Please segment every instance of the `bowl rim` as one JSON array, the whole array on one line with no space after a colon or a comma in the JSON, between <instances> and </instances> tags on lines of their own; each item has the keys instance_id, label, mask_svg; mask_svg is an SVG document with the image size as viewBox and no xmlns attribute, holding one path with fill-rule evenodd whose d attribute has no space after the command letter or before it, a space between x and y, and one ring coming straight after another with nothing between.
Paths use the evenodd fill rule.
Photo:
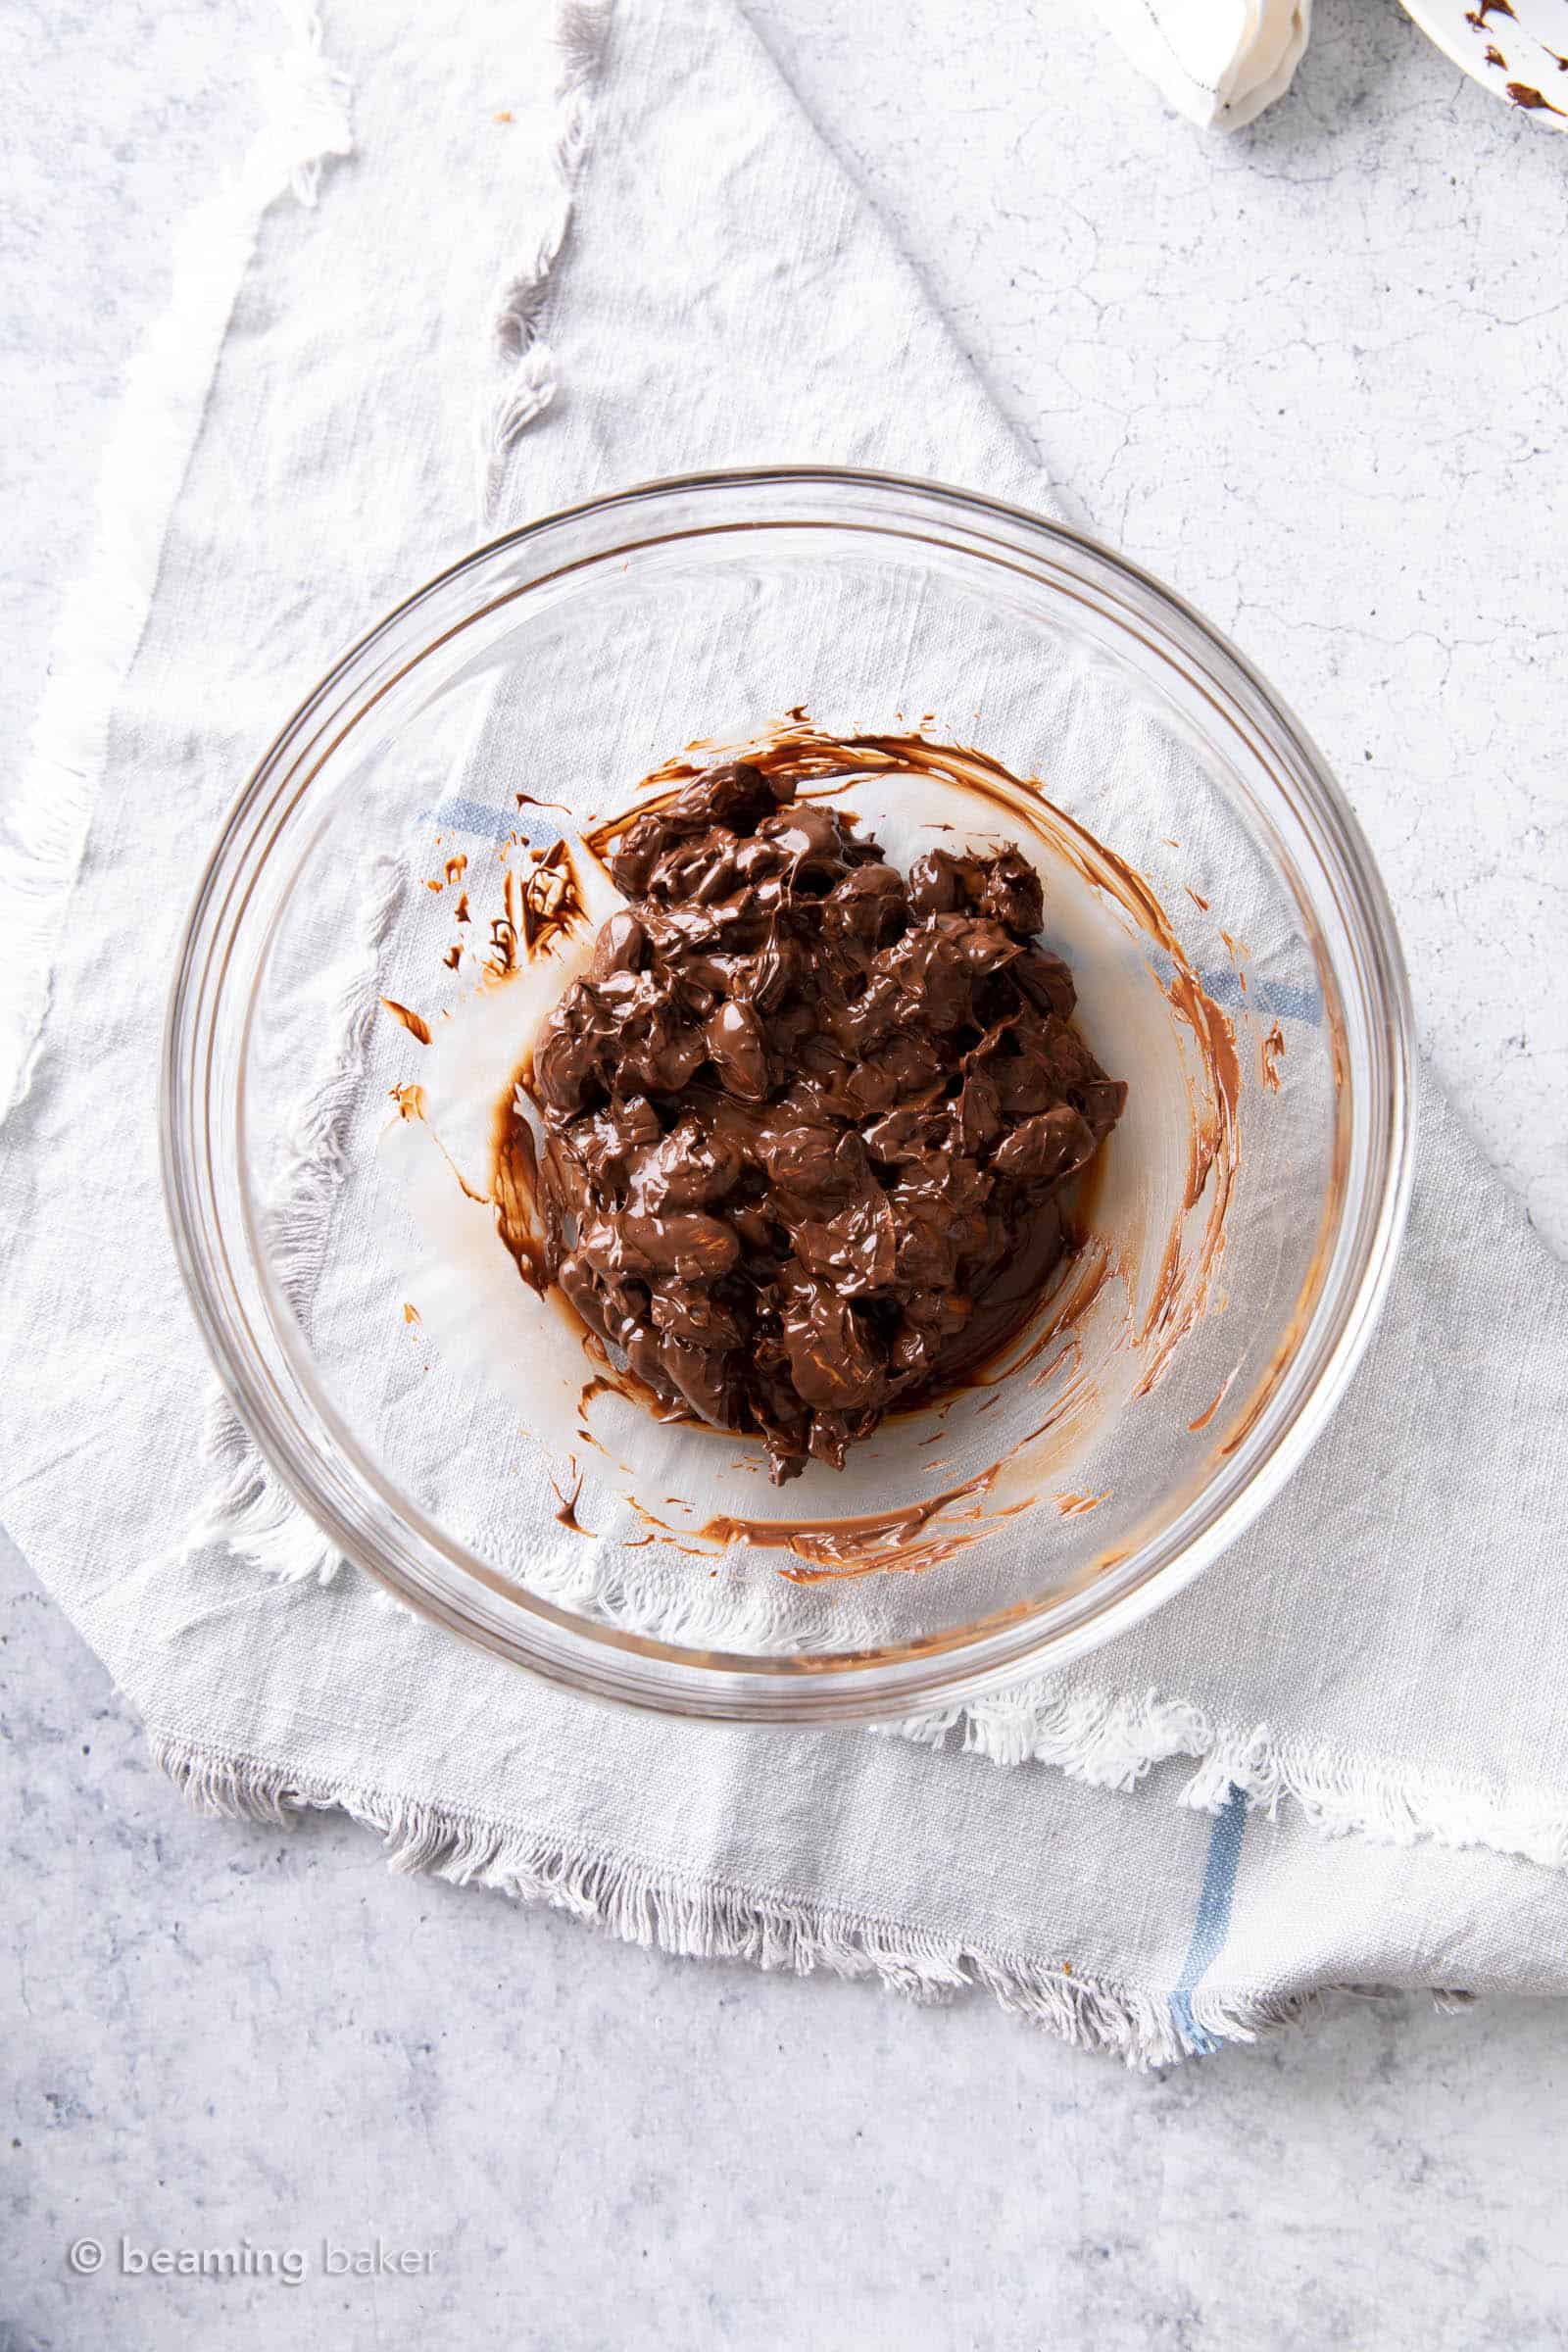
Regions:
<instances>
[{"instance_id":1,"label":"bowl rim","mask_svg":"<svg viewBox=\"0 0 1568 2352\"><path fill-rule=\"evenodd\" d=\"M564 1687L662 1713L779 1724L886 1719L956 1704L1059 1664L1126 1630L1184 1588L1232 1545L1291 1477L1336 1408L1369 1340L1392 1278L1414 1179L1413 1025L1408 980L1391 905L1362 829L1331 769L1291 709L1220 629L1153 574L1086 532L987 494L886 470L822 466L761 465L657 477L546 513L470 550L404 598L345 650L284 721L233 799L201 872L177 950L164 1029L159 1116L164 1200L178 1264L207 1351L252 1441L292 1496L331 1541L418 1614ZM1270 726L1288 754L1316 851L1349 889L1386 1031L1385 1148L1368 1172L1371 1218L1362 1209L1356 1277L1331 1300L1325 1281L1288 1360L1298 1360L1329 1308L1337 1319L1315 1372L1240 1484L1176 1545L1138 1570L1141 1552L1066 1596L1014 1612L983 1639L973 1626L876 1655L736 1656L629 1634L505 1583L402 1496L311 1381L305 1342L274 1318L274 1334L328 1436L387 1511L480 1591L464 1601L433 1591L375 1548L357 1520L300 1477L301 1449L277 1424L274 1382L239 1311L216 1295L220 1265L233 1292L226 1240L203 1233L203 1184L212 1178L210 1101L195 1089L212 1071L188 1018L200 989L199 949L245 876L247 825L270 785L310 753L307 790L323 760L393 685L495 604L466 614L415 651L323 748L312 741L312 723L373 650L433 600L497 558L572 524L679 499L778 488L928 502L969 527L989 521L1045 549L1065 547L1181 626L1216 658L1232 719ZM510 590L505 602L524 597L558 573L547 570ZM746 517L744 528L786 527L806 517ZM986 558L983 528L963 543L963 553ZM601 547L570 568L593 567L610 552ZM1210 1496L1210 1478L1177 1523ZM822 528L851 528L843 517L820 515ZM511 1605L508 1625L495 1612L499 1594ZM675 536L699 538L706 529L686 524Z\"/></svg>"}]
</instances>

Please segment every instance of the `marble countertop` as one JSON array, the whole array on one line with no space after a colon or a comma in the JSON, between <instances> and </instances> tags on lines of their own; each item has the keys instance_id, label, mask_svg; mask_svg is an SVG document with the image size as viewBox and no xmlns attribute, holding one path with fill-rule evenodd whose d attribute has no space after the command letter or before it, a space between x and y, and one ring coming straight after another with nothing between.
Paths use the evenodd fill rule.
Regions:
<instances>
[{"instance_id":1,"label":"marble countertop","mask_svg":"<svg viewBox=\"0 0 1568 2352\"><path fill-rule=\"evenodd\" d=\"M6 1859L0 2352L404 2344L622 2346L1091 2347L1543 2346L1568 2338L1557 2137L1568 2082L1568 2013L1503 2000L1446 2019L1412 2001L1342 2003L1304 2034L1136 2079L971 2003L920 2013L867 1987L680 1963L603 1942L564 1919L384 1871L372 1841L335 1817L279 1833L196 1821L148 1765L134 1720L14 1552L0 1545L0 1848ZM1297 88L1253 128L1226 142L1175 122L1066 0L901 0L897 48L832 0L743 0L801 100L884 213L1009 414L1054 473L1068 514L1164 575L1235 635L1319 737L1374 841L1404 927L1423 1036L1464 1113L1550 1246L1568 1250L1568 993L1560 987L1568 799L1553 702L1564 646L1568 147L1461 79L1390 0L1325 0ZM90 545L92 485L128 353L164 297L172 228L219 172L276 24L265 0L116 0L0 18L12 131L8 332L0 348L8 429L7 740L24 740L61 597ZM255 2276L155 2276L155 2249L251 2248ZM67 2250L90 2236L109 2250L100 2274L73 2273Z\"/></svg>"}]
</instances>

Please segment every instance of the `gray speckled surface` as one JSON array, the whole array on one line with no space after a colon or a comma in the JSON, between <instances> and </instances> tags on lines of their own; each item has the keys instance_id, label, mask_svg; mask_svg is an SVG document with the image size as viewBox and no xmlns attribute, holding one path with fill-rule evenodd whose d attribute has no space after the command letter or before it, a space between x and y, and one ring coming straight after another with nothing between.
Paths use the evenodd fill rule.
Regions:
<instances>
[{"instance_id":1,"label":"gray speckled surface","mask_svg":"<svg viewBox=\"0 0 1568 2352\"><path fill-rule=\"evenodd\" d=\"M1307 2034L1142 2080L1016 2027L979 2003L919 2014L871 1989L676 1963L603 1943L565 1920L384 1872L370 1839L331 1818L279 1835L195 1821L157 1778L102 1672L8 1549L0 1550L0 1854L5 1858L0 2346L6 2351L449 2342L487 2347L811 2342L875 2347L1536 2347L1568 2342L1559 2127L1568 2081L1568 2017L1555 2005L1495 2002L1454 2020L1403 2003L1344 2006ZM1423 1025L1470 1121L1560 1249L1568 1239L1568 1042L1559 960L1568 798L1551 723L1562 646L1565 143L1543 135L1453 74L1389 0L1329 0L1297 92L1250 134L1223 146L1177 125L1057 0L904 0L899 54L831 0L746 0L756 25L856 173L885 208L968 347L1069 491L1069 506L1230 624L1325 741L1377 843L1407 929ZM59 597L88 547L93 474L126 355L163 295L171 228L229 154L272 23L263 6L116 0L98 12L14 6L0 17L13 158L1 383L7 412L7 738L35 699ZM120 2275L121 2232L140 2248L258 2248L306 2258L303 2281ZM379 2238L431 2262L417 2276L329 2278L321 2250ZM72 2277L66 2249L90 2232L110 2249L99 2277Z\"/></svg>"}]
</instances>

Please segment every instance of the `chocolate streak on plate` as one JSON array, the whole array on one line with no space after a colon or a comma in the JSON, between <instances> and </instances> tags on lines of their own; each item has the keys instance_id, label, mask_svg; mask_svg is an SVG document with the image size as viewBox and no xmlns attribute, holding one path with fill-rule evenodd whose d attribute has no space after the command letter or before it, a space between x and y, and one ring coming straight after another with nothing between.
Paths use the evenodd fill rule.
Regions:
<instances>
[{"instance_id":1,"label":"chocolate streak on plate","mask_svg":"<svg viewBox=\"0 0 1568 2352\"><path fill-rule=\"evenodd\" d=\"M1506 95L1515 106L1524 111L1542 111L1560 116L1564 115L1564 110L1547 101L1540 90L1532 85L1517 81L1510 81L1504 85Z\"/></svg>"}]
</instances>

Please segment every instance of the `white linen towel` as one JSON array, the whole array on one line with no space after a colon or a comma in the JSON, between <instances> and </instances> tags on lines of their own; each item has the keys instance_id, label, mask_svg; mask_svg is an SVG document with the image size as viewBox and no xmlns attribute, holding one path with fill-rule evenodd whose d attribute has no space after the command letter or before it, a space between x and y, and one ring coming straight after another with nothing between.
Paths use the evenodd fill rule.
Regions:
<instances>
[{"instance_id":1,"label":"white linen towel","mask_svg":"<svg viewBox=\"0 0 1568 2352\"><path fill-rule=\"evenodd\" d=\"M827 155L726 0L625 0L607 47L605 17L578 7L562 19L563 96L549 24L480 0L437 36L422 10L343 2L330 44L354 83L358 160L325 175L318 210L220 208L188 241L172 323L155 338L107 474L105 561L78 603L0 883L18 971L5 1035L24 1084L0 1136L0 1321L10 1377L0 1516L146 1719L157 1755L200 1802L275 1821L304 1805L340 1805L385 1834L394 1861L561 1903L617 1933L676 1950L871 1975L917 1994L976 1984L1055 2030L1149 2064L1250 2036L1335 1984L1568 1990L1568 1636L1554 1584L1567 1500L1568 1286L1431 1090L1410 1241L1380 1338L1335 1425L1280 1504L1190 1592L1070 1676L988 1702L932 1741L676 1725L575 1701L387 1606L357 1573L277 1582L245 1551L312 1561L315 1533L242 1462L226 1527L193 1545L221 1482L195 1443L208 1376L162 1227L152 1116L164 992L191 872L248 762L344 638L478 534L468 499L476 413L486 496L504 520L662 470L757 459L856 461L946 474L1039 505L1050 498L871 215ZM272 137L273 179L349 142L339 90L307 46L304 112ZM493 275L505 286L486 382L470 332ZM788 265L764 229L789 223Z\"/></svg>"}]
</instances>

